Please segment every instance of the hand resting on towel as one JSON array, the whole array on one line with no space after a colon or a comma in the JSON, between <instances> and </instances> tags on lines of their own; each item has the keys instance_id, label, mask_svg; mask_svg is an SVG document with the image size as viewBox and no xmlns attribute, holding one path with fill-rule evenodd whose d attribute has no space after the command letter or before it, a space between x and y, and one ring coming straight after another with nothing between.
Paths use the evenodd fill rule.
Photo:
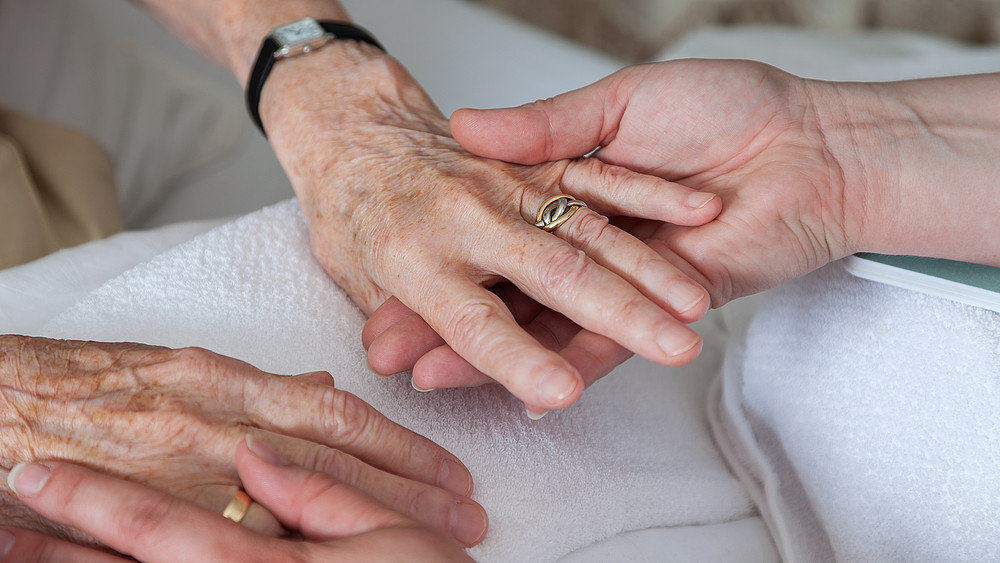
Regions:
<instances>
[{"instance_id":1,"label":"hand resting on towel","mask_svg":"<svg viewBox=\"0 0 1000 563\"><path fill-rule=\"evenodd\" d=\"M803 79L763 64L746 61L680 60L629 67L583 89L517 108L490 110L460 110L453 115L450 128L458 141L472 153L526 165L579 156L599 147L595 159L721 196L724 208L715 221L699 226L682 226L645 220L618 222L711 292L714 306L773 287L857 251L908 254L1000 265L1000 239L994 219L1000 212L996 188L1000 165L1000 75L989 74L882 83L838 83ZM391 370L414 369L415 384L423 388L475 385L489 381L452 351L439 349L428 325L408 313L400 302L390 301L370 319L365 341L373 363L391 361ZM622 349L610 346L587 355L590 377L599 377L621 361ZM411 348L405 356L397 351L403 345Z\"/></svg>"},{"instance_id":2,"label":"hand resting on towel","mask_svg":"<svg viewBox=\"0 0 1000 563\"><path fill-rule=\"evenodd\" d=\"M75 462L152 487L198 504L220 516L240 484L232 453L247 434L265 439L293 463L360 488L380 501L469 546L478 542L485 533L487 522L483 509L468 497L472 490L471 474L457 458L429 440L391 422L358 397L334 388L331 375L324 372L287 378L265 373L247 364L200 349L173 349L124 343L102 344L0 335L0 399L4 406L5 430L0 435L0 464L9 469L19 462L45 460ZM0 491L1 523L29 528L79 541L93 540L73 529L54 525L25 507L9 490ZM263 533L278 535L285 532L272 515L255 504L241 523Z\"/></svg>"},{"instance_id":3,"label":"hand resting on towel","mask_svg":"<svg viewBox=\"0 0 1000 563\"><path fill-rule=\"evenodd\" d=\"M547 307L560 312L601 339L611 339L665 366L687 364L697 356L702 344L698 334L686 326L706 313L710 302L706 291L630 234L608 224L604 216L626 214L686 224L703 224L719 212L718 197L593 160L565 160L528 167L470 155L450 135L447 119L396 58L362 41L337 40L305 54L276 62L261 92L259 108L264 130L297 195L308 222L315 256L366 314L393 295L419 313L463 357L535 409L564 408L577 400L584 389L579 372L567 356L542 346L521 327L503 301L487 289L505 279ZM262 42L272 29L305 18L351 21L336 0L265 2L250 0L142 0L162 21L210 58L222 63L245 86ZM552 235L534 226L536 210L550 197L568 193L590 205ZM631 267L638 260L647 267Z\"/></svg>"}]
</instances>

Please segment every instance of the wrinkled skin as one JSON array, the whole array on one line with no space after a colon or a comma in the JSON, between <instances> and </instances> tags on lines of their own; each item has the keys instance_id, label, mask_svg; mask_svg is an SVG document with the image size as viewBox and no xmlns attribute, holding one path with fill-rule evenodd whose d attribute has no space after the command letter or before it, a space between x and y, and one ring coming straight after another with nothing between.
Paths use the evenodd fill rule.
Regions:
<instances>
[{"instance_id":1,"label":"wrinkled skin","mask_svg":"<svg viewBox=\"0 0 1000 563\"><path fill-rule=\"evenodd\" d=\"M836 108L836 85L806 81L763 64L740 61L677 61L626 68L586 88L517 108L481 111L460 109L452 118L451 129L463 146L475 154L523 164L536 164L581 155L599 146L595 156L601 161L719 195L724 205L716 220L700 225L682 225L627 216L615 221L709 291L715 306L774 286L857 250L870 223L869 210L881 203L862 188L875 184L891 184L895 181L887 172L892 155L862 170L855 166L858 148L848 143L832 143L815 100ZM369 320L366 342L372 362L386 361L395 370L413 369L415 383L430 388L476 385L489 381L459 350L443 346L447 339L434 339L432 325L415 316L402 303L391 301ZM579 334L580 326L565 318L543 317L541 324L530 314L524 319L555 348ZM584 360L588 384L609 372L627 355L621 347L607 342ZM542 311L522 293L514 291L507 299L523 310Z\"/></svg>"},{"instance_id":2,"label":"wrinkled skin","mask_svg":"<svg viewBox=\"0 0 1000 563\"><path fill-rule=\"evenodd\" d=\"M320 373L299 377L283 377L264 373L247 364L200 349L176 350L125 343L109 344L50 340L0 335L0 390L4 428L0 436L0 464L6 469L21 461L60 460L78 463L177 495L220 514L240 482L233 462L235 449L248 433L268 440L289 460L311 470L320 471L368 492L380 501L444 532L451 530L451 510L464 510L473 522L479 517L480 531L458 539L471 545L485 533L485 513L469 498L473 484L466 468L453 456L430 441L396 425L355 396L334 388L330 374ZM3 522L79 539L71 529L53 525L26 509L5 487L1 495ZM245 523L267 533L281 533L266 510Z\"/></svg>"},{"instance_id":3,"label":"wrinkled skin","mask_svg":"<svg viewBox=\"0 0 1000 563\"><path fill-rule=\"evenodd\" d=\"M561 160L536 166L521 166L471 155L451 138L448 123L418 85L395 60L365 46L345 44L276 66L262 97L262 116L273 146L297 193L308 221L314 255L367 314L392 295L421 315L456 351L527 404L558 409L573 403L582 391L580 375L569 360L542 346L521 329L506 305L487 289L506 279L547 308L561 312L587 330L605 336L657 362L675 366L691 361L701 348L699 336L684 325L703 316L709 305L707 293L637 239L610 225L605 216L628 215L687 224L703 224L719 212L719 198L592 159ZM533 226L535 212L543 201L559 193L569 193L590 205L552 235ZM312 102L278 103L305 89L330 93Z\"/></svg>"}]
</instances>

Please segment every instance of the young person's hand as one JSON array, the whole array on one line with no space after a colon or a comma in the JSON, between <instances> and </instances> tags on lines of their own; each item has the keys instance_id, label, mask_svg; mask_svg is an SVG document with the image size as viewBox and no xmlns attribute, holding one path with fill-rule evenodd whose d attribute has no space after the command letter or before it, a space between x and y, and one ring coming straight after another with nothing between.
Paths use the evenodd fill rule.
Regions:
<instances>
[{"instance_id":1,"label":"young person's hand","mask_svg":"<svg viewBox=\"0 0 1000 563\"><path fill-rule=\"evenodd\" d=\"M241 481L251 499L270 511L286 529L301 535L302 539L282 539L255 532L217 513L154 489L65 462L21 463L10 472L8 482L23 503L46 518L86 533L120 554L146 563L184 561L342 561L397 560L438 562L471 560L456 543L331 477L290 464L278 451L259 438L248 436L237 448L236 463ZM119 555L82 546L31 530L9 527L0 530L0 561L107 563L127 561Z\"/></svg>"},{"instance_id":2,"label":"young person's hand","mask_svg":"<svg viewBox=\"0 0 1000 563\"><path fill-rule=\"evenodd\" d=\"M981 75L883 83L839 83L805 80L760 63L744 61L682 60L626 68L588 87L519 108L486 111L460 110L450 120L454 136L473 153L527 165L582 154L601 146L596 155L602 161L720 195L724 208L716 220L693 228L629 220L629 228L711 292L715 306L774 286L854 252L906 253L987 263L1000 262L1000 250L993 213L1000 205L994 186L999 173L996 155L1000 140L1000 75Z\"/></svg>"}]
</instances>

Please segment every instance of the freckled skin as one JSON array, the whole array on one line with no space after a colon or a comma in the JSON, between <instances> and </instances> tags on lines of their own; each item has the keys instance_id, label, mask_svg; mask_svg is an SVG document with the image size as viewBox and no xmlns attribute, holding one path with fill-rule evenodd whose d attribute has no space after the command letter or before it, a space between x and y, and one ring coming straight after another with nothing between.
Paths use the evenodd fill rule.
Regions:
<instances>
[{"instance_id":1,"label":"freckled skin","mask_svg":"<svg viewBox=\"0 0 1000 563\"><path fill-rule=\"evenodd\" d=\"M433 443L394 425L358 398L315 380L266 374L242 362L199 349L171 349L127 343L80 342L2 335L0 343L0 466L6 471L19 462L62 460L80 464L166 491L221 513L239 482L235 468L235 450L248 433L263 433L293 462L350 482L361 478L372 496L390 495L382 500L405 512L416 496L439 503L445 515L454 496L442 490L394 476L380 484L367 473L375 470L357 460L364 459L391 472L412 469L413 476L434 484L441 458L455 459ZM67 527L51 524L23 506L3 480L0 490L0 524L18 525L86 543L90 539ZM408 453L394 467L363 443L375 435L380 447ZM343 440L342 451L315 443L322 437L330 447ZM423 503L424 517L433 512Z\"/></svg>"},{"instance_id":2,"label":"freckled skin","mask_svg":"<svg viewBox=\"0 0 1000 563\"><path fill-rule=\"evenodd\" d=\"M532 226L539 203L564 192L589 203L589 213L635 216L686 225L703 224L718 215L720 202L697 211L684 206L686 187L607 166L597 159L572 159L525 166L470 155L452 138L449 123L425 92L394 57L367 43L339 39L306 55L275 63L261 93L259 111L269 140L298 197L308 223L314 257L365 313L370 314L392 295L411 308L456 351L527 403L562 409L576 400L583 385L573 363L543 346L513 322L508 307L486 289L504 279L514 283L536 302L653 360L675 366L693 360L697 334L681 325L704 313L706 306L675 308L663 288L688 277L661 258L657 268L634 267L655 253L633 237L604 228L564 228L554 236ZM244 85L262 37L273 27L307 16L319 19L350 20L333 0L187 0L183 2L140 0L198 49L224 63ZM543 393L536 384L542 373L555 375ZM668 344L655 344L648 335L662 333ZM573 246L587 255L570 255ZM606 139L593 139L593 149ZM634 318L620 318L631 310Z\"/></svg>"},{"instance_id":3,"label":"freckled skin","mask_svg":"<svg viewBox=\"0 0 1000 563\"><path fill-rule=\"evenodd\" d=\"M371 57L364 46L350 46L358 52L353 68L338 67L340 85L360 84L362 92L342 92L342 97L352 100L350 115L330 106L301 107L273 104L263 115L276 131L270 137L309 217L314 252L319 260L368 314L391 294L387 287L401 292L412 286L412 296L428 293L416 272L434 273L463 264L472 269L489 270L487 264L495 259L484 239L527 240L531 231L524 218L534 210L521 209L520 201L536 203L561 190L560 182L569 160L536 167L525 167L474 157L459 147L449 134L447 121L393 58ZM285 98L295 89L313 87L310 67L323 67L321 57L286 62L277 68L265 96ZM303 144L301 134L285 138L285 130L323 131Z\"/></svg>"}]
</instances>

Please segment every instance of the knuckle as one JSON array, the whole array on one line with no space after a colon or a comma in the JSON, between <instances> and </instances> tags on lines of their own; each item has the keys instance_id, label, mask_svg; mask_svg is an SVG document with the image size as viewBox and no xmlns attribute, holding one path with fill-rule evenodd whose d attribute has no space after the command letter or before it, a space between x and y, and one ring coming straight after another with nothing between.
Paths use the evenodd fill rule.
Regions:
<instances>
[{"instance_id":1,"label":"knuckle","mask_svg":"<svg viewBox=\"0 0 1000 563\"><path fill-rule=\"evenodd\" d=\"M324 431L330 436L334 436L340 444L348 445L361 441L368 433L373 423L374 412L368 404L351 393L335 389L324 389L320 399L320 412L325 414L323 418Z\"/></svg>"},{"instance_id":2,"label":"knuckle","mask_svg":"<svg viewBox=\"0 0 1000 563\"><path fill-rule=\"evenodd\" d=\"M205 374L219 372L224 368L221 356L203 348L193 347L187 347L174 351L173 364L169 372L184 380L194 379L203 380Z\"/></svg>"},{"instance_id":3,"label":"knuckle","mask_svg":"<svg viewBox=\"0 0 1000 563\"><path fill-rule=\"evenodd\" d=\"M594 246L613 239L616 232L608 218L598 213L587 210L583 210L574 215L568 223L569 230L566 234L571 240L575 240L586 246Z\"/></svg>"},{"instance_id":4,"label":"knuckle","mask_svg":"<svg viewBox=\"0 0 1000 563\"><path fill-rule=\"evenodd\" d=\"M363 486L364 467L363 462L336 449L315 443L304 455L302 461L302 466L309 470L326 474L340 481L356 486Z\"/></svg>"},{"instance_id":5,"label":"knuckle","mask_svg":"<svg viewBox=\"0 0 1000 563\"><path fill-rule=\"evenodd\" d=\"M617 324L622 323L626 325L633 325L639 322L645 314L650 304L644 297L638 296L621 301L619 305L617 314L612 316L605 324ZM603 331L612 327L601 327Z\"/></svg>"},{"instance_id":6,"label":"knuckle","mask_svg":"<svg viewBox=\"0 0 1000 563\"><path fill-rule=\"evenodd\" d=\"M124 504L124 508L112 517L111 528L116 538L127 538L144 543L154 548L160 536L159 532L168 521L180 501L169 497L158 497L153 499L149 498L136 498L130 503Z\"/></svg>"},{"instance_id":7,"label":"knuckle","mask_svg":"<svg viewBox=\"0 0 1000 563\"><path fill-rule=\"evenodd\" d=\"M652 250L648 250L639 254L627 272L630 277L637 279L645 279L662 274L666 268L669 268L669 263L661 256Z\"/></svg>"},{"instance_id":8,"label":"knuckle","mask_svg":"<svg viewBox=\"0 0 1000 563\"><path fill-rule=\"evenodd\" d=\"M610 165L601 167L600 172L603 180L607 187L618 187L629 181L638 177L638 174L628 169L619 166Z\"/></svg>"},{"instance_id":9,"label":"knuckle","mask_svg":"<svg viewBox=\"0 0 1000 563\"><path fill-rule=\"evenodd\" d=\"M405 489L401 490L401 494L408 497L408 501L404 503L399 503L398 506L406 506L408 514L423 521L427 521L436 522L443 521L447 522L448 517L449 507L440 502L440 497L436 490L426 486L412 486Z\"/></svg>"},{"instance_id":10,"label":"knuckle","mask_svg":"<svg viewBox=\"0 0 1000 563\"><path fill-rule=\"evenodd\" d=\"M538 271L540 286L547 288L551 291L567 287L575 293L579 286L592 271L592 264L585 252L568 245L559 245L543 254Z\"/></svg>"},{"instance_id":11,"label":"knuckle","mask_svg":"<svg viewBox=\"0 0 1000 563\"><path fill-rule=\"evenodd\" d=\"M446 317L444 333L449 336L446 340L459 352L473 350L477 342L486 334L486 330L492 322L502 314L498 306L489 300L477 299L462 304L456 308Z\"/></svg>"}]
</instances>

